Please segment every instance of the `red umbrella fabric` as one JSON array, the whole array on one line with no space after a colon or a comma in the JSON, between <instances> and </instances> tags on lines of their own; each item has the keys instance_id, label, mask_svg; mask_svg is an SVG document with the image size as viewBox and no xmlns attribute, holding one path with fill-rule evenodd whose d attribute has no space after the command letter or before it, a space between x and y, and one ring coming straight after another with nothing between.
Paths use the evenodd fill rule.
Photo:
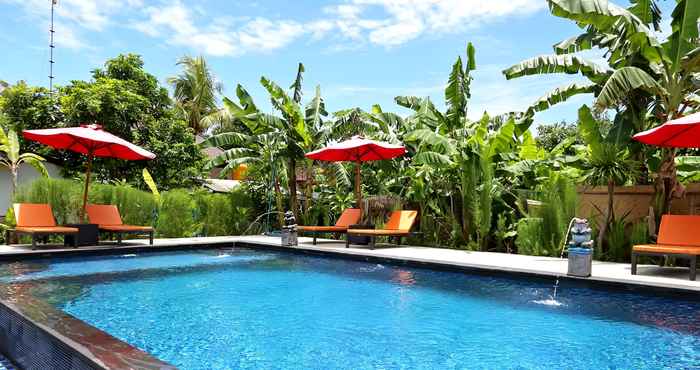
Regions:
<instances>
[{"instance_id":1,"label":"red umbrella fabric","mask_svg":"<svg viewBox=\"0 0 700 370\"><path fill-rule=\"evenodd\" d=\"M306 158L325 161L343 161L362 162L391 159L405 154L406 150L403 146L397 145L365 139L359 136L355 136L350 139L306 154Z\"/></svg>"},{"instance_id":2,"label":"red umbrella fabric","mask_svg":"<svg viewBox=\"0 0 700 370\"><path fill-rule=\"evenodd\" d=\"M310 159L335 162L344 161L351 161L356 163L355 184L355 193L358 206L362 210L361 192L360 187L360 167L362 162L392 159L396 157L403 156L406 152L405 146L397 145L366 139L360 136L355 136L350 139L306 154L305 156Z\"/></svg>"},{"instance_id":3,"label":"red umbrella fabric","mask_svg":"<svg viewBox=\"0 0 700 370\"><path fill-rule=\"evenodd\" d=\"M57 149L66 149L83 154L101 157L108 157L129 160L143 160L156 158L154 154L110 133L102 130L101 125L81 125L80 127L58 128L51 129L29 130L23 131L23 136L27 139L39 142Z\"/></svg>"},{"instance_id":4,"label":"red umbrella fabric","mask_svg":"<svg viewBox=\"0 0 700 370\"><path fill-rule=\"evenodd\" d=\"M154 159L156 155L142 148L103 130L101 126L96 124L78 126L77 127L31 130L23 130L23 137L59 149L66 149L87 155L88 159L86 171L86 179L83 197L83 206L80 218L84 218L90 179L93 157L108 157L129 160L141 160Z\"/></svg>"},{"instance_id":5,"label":"red umbrella fabric","mask_svg":"<svg viewBox=\"0 0 700 370\"><path fill-rule=\"evenodd\" d=\"M696 148L700 147L700 113L696 113L684 117L669 121L655 128L641 132L633 136L633 139L646 144L664 147L685 148Z\"/></svg>"}]
</instances>

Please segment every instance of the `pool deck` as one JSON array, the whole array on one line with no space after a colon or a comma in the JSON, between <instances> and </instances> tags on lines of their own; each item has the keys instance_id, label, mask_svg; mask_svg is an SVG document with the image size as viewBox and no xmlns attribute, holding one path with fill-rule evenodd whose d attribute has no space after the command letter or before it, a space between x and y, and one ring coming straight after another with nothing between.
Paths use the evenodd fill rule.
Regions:
<instances>
[{"instance_id":1,"label":"pool deck","mask_svg":"<svg viewBox=\"0 0 700 370\"><path fill-rule=\"evenodd\" d=\"M107 244L91 247L70 248L41 246L35 250L26 245L0 245L0 258L7 259L44 256L119 250L129 251L149 249L165 249L189 246L215 246L222 247L238 245L245 246L271 247L345 256L355 258L372 258L403 263L407 262L457 268L471 270L501 271L520 274L544 276L566 276L567 261L557 258L424 247L387 245L378 244L376 249L371 250L363 246L352 246L346 249L344 241L319 239L317 245L312 245L312 238L300 237L298 247L280 247L280 238L264 236L228 236L226 237L211 237L168 239L155 239L153 247L149 246L147 240L127 240L124 245ZM630 264L593 261L592 277L580 279L643 288L647 287L676 290L695 293L700 293L700 281L688 281L689 270L685 268L660 267L652 265L638 265L638 275L630 275Z\"/></svg>"}]
</instances>

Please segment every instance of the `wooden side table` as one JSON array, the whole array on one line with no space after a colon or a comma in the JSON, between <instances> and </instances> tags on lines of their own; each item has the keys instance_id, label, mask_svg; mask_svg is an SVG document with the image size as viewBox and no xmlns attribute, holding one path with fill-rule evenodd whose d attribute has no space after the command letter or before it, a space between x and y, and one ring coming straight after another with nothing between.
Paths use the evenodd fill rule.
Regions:
<instances>
[{"instance_id":1,"label":"wooden side table","mask_svg":"<svg viewBox=\"0 0 700 370\"><path fill-rule=\"evenodd\" d=\"M99 230L97 224L67 224L63 226L77 228L80 232L76 235L66 235L64 241L65 246L73 245L78 246L93 246L98 245L99 241ZM74 238L77 238L77 242L74 244Z\"/></svg>"}]
</instances>

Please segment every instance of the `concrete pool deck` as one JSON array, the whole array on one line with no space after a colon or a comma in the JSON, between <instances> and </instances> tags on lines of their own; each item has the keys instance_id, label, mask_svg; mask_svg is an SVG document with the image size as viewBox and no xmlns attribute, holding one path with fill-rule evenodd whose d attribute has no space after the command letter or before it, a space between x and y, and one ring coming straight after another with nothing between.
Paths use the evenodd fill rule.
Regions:
<instances>
[{"instance_id":1,"label":"concrete pool deck","mask_svg":"<svg viewBox=\"0 0 700 370\"><path fill-rule=\"evenodd\" d=\"M98 246L74 248L40 246L34 251L27 245L0 245L0 259L7 260L56 255L122 250L127 251L137 250L167 249L190 246L232 247L236 245L257 247L268 247L338 255L356 258L373 258L403 263L408 262L466 269L545 276L566 276L567 261L556 258L487 252L481 252L427 247L384 245L379 244L376 249L371 250L364 246L352 246L346 249L344 241L319 239L317 245L312 245L312 238L300 237L298 247L280 247L280 237L256 236L228 236L222 237L181 238L177 239L156 239L153 246L149 246L147 240L127 240L124 245L106 244ZM603 282L610 284L620 284L642 288L646 287L677 290L700 294L700 281L688 281L689 272L688 268L659 267L654 265L638 265L638 275L631 275L629 263L618 263L593 261L592 277L579 280Z\"/></svg>"}]
</instances>

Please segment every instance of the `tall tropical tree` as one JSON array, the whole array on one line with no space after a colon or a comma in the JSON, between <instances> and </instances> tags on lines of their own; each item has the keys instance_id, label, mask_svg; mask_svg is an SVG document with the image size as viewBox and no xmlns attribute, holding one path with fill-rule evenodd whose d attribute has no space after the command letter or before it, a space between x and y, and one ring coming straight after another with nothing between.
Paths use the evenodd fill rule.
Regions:
<instances>
[{"instance_id":1,"label":"tall tropical tree","mask_svg":"<svg viewBox=\"0 0 700 370\"><path fill-rule=\"evenodd\" d=\"M46 168L42 162L46 160L42 157L33 153L21 153L19 140L16 131L10 127L6 133L4 127L0 126L0 165L7 168L10 172L11 176L11 185L10 194L14 194L17 187L18 172L22 164L26 164L36 169L43 177L48 177L48 173Z\"/></svg>"},{"instance_id":2,"label":"tall tropical tree","mask_svg":"<svg viewBox=\"0 0 700 370\"><path fill-rule=\"evenodd\" d=\"M297 169L305 160L304 154L319 144L314 139L314 134L324 131L323 119L327 114L319 88L316 89L316 95L306 107L301 104L304 67L300 62L289 93L268 78L262 77L260 81L269 94L272 106L280 116L260 111L254 103L248 92L239 85L237 89L238 104L227 98L223 99L224 108L212 116L211 120L220 124L221 132L208 141L208 145L216 143L218 139L239 135L236 131L242 128L249 135L269 134L280 150L275 153L274 161L284 161L284 165L279 165L274 168L285 171L286 176L282 177L280 172L276 172L277 177L286 179L289 199L289 207L298 218L300 214L297 193ZM220 164L227 163L227 170L235 169L239 164L254 160L249 147L250 141L237 138L235 142L220 142L224 147L233 146L211 164Z\"/></svg>"},{"instance_id":3,"label":"tall tropical tree","mask_svg":"<svg viewBox=\"0 0 700 370\"><path fill-rule=\"evenodd\" d=\"M283 195L281 184L286 176L285 163L279 160L284 148L284 137L280 132L266 127L258 126L252 121L243 119L243 125L238 132L230 131L217 134L210 137L200 144L204 147L211 147L224 148L224 153L210 160L207 166L211 167L225 166L221 172L221 176L225 176L242 164L248 165L262 175L265 183L269 184L269 189L273 192L278 221L283 226ZM238 91L244 91L240 85Z\"/></svg>"},{"instance_id":4,"label":"tall tropical tree","mask_svg":"<svg viewBox=\"0 0 700 370\"><path fill-rule=\"evenodd\" d=\"M412 178L406 192L407 197L418 200L423 214L432 213L448 219L451 227L458 232L452 237L460 243L476 242L482 250L487 248L494 217L493 211L496 202L502 205L501 193L504 185L497 179L498 163L502 160L501 155L512 153L516 146L516 121L513 116L503 120L492 119L486 113L481 120L475 122L468 119L468 102L471 95L470 85L472 80L471 72L476 68L474 47L470 42L467 46L466 61L459 57L452 68L445 91L446 111L441 113L430 100L413 97L396 97L397 103L414 111L413 115L406 119L406 133L403 140L410 146L412 154L411 168L407 171ZM447 204L441 204L441 200L449 200Z\"/></svg>"},{"instance_id":5,"label":"tall tropical tree","mask_svg":"<svg viewBox=\"0 0 700 370\"><path fill-rule=\"evenodd\" d=\"M223 89L223 85L218 81L210 69L206 61L202 56L196 57L184 56L178 61L177 65L182 67L182 72L178 75L168 79L168 83L173 87L176 104L195 133L200 134L206 130L209 121L204 118L217 111L217 100Z\"/></svg>"}]
</instances>

